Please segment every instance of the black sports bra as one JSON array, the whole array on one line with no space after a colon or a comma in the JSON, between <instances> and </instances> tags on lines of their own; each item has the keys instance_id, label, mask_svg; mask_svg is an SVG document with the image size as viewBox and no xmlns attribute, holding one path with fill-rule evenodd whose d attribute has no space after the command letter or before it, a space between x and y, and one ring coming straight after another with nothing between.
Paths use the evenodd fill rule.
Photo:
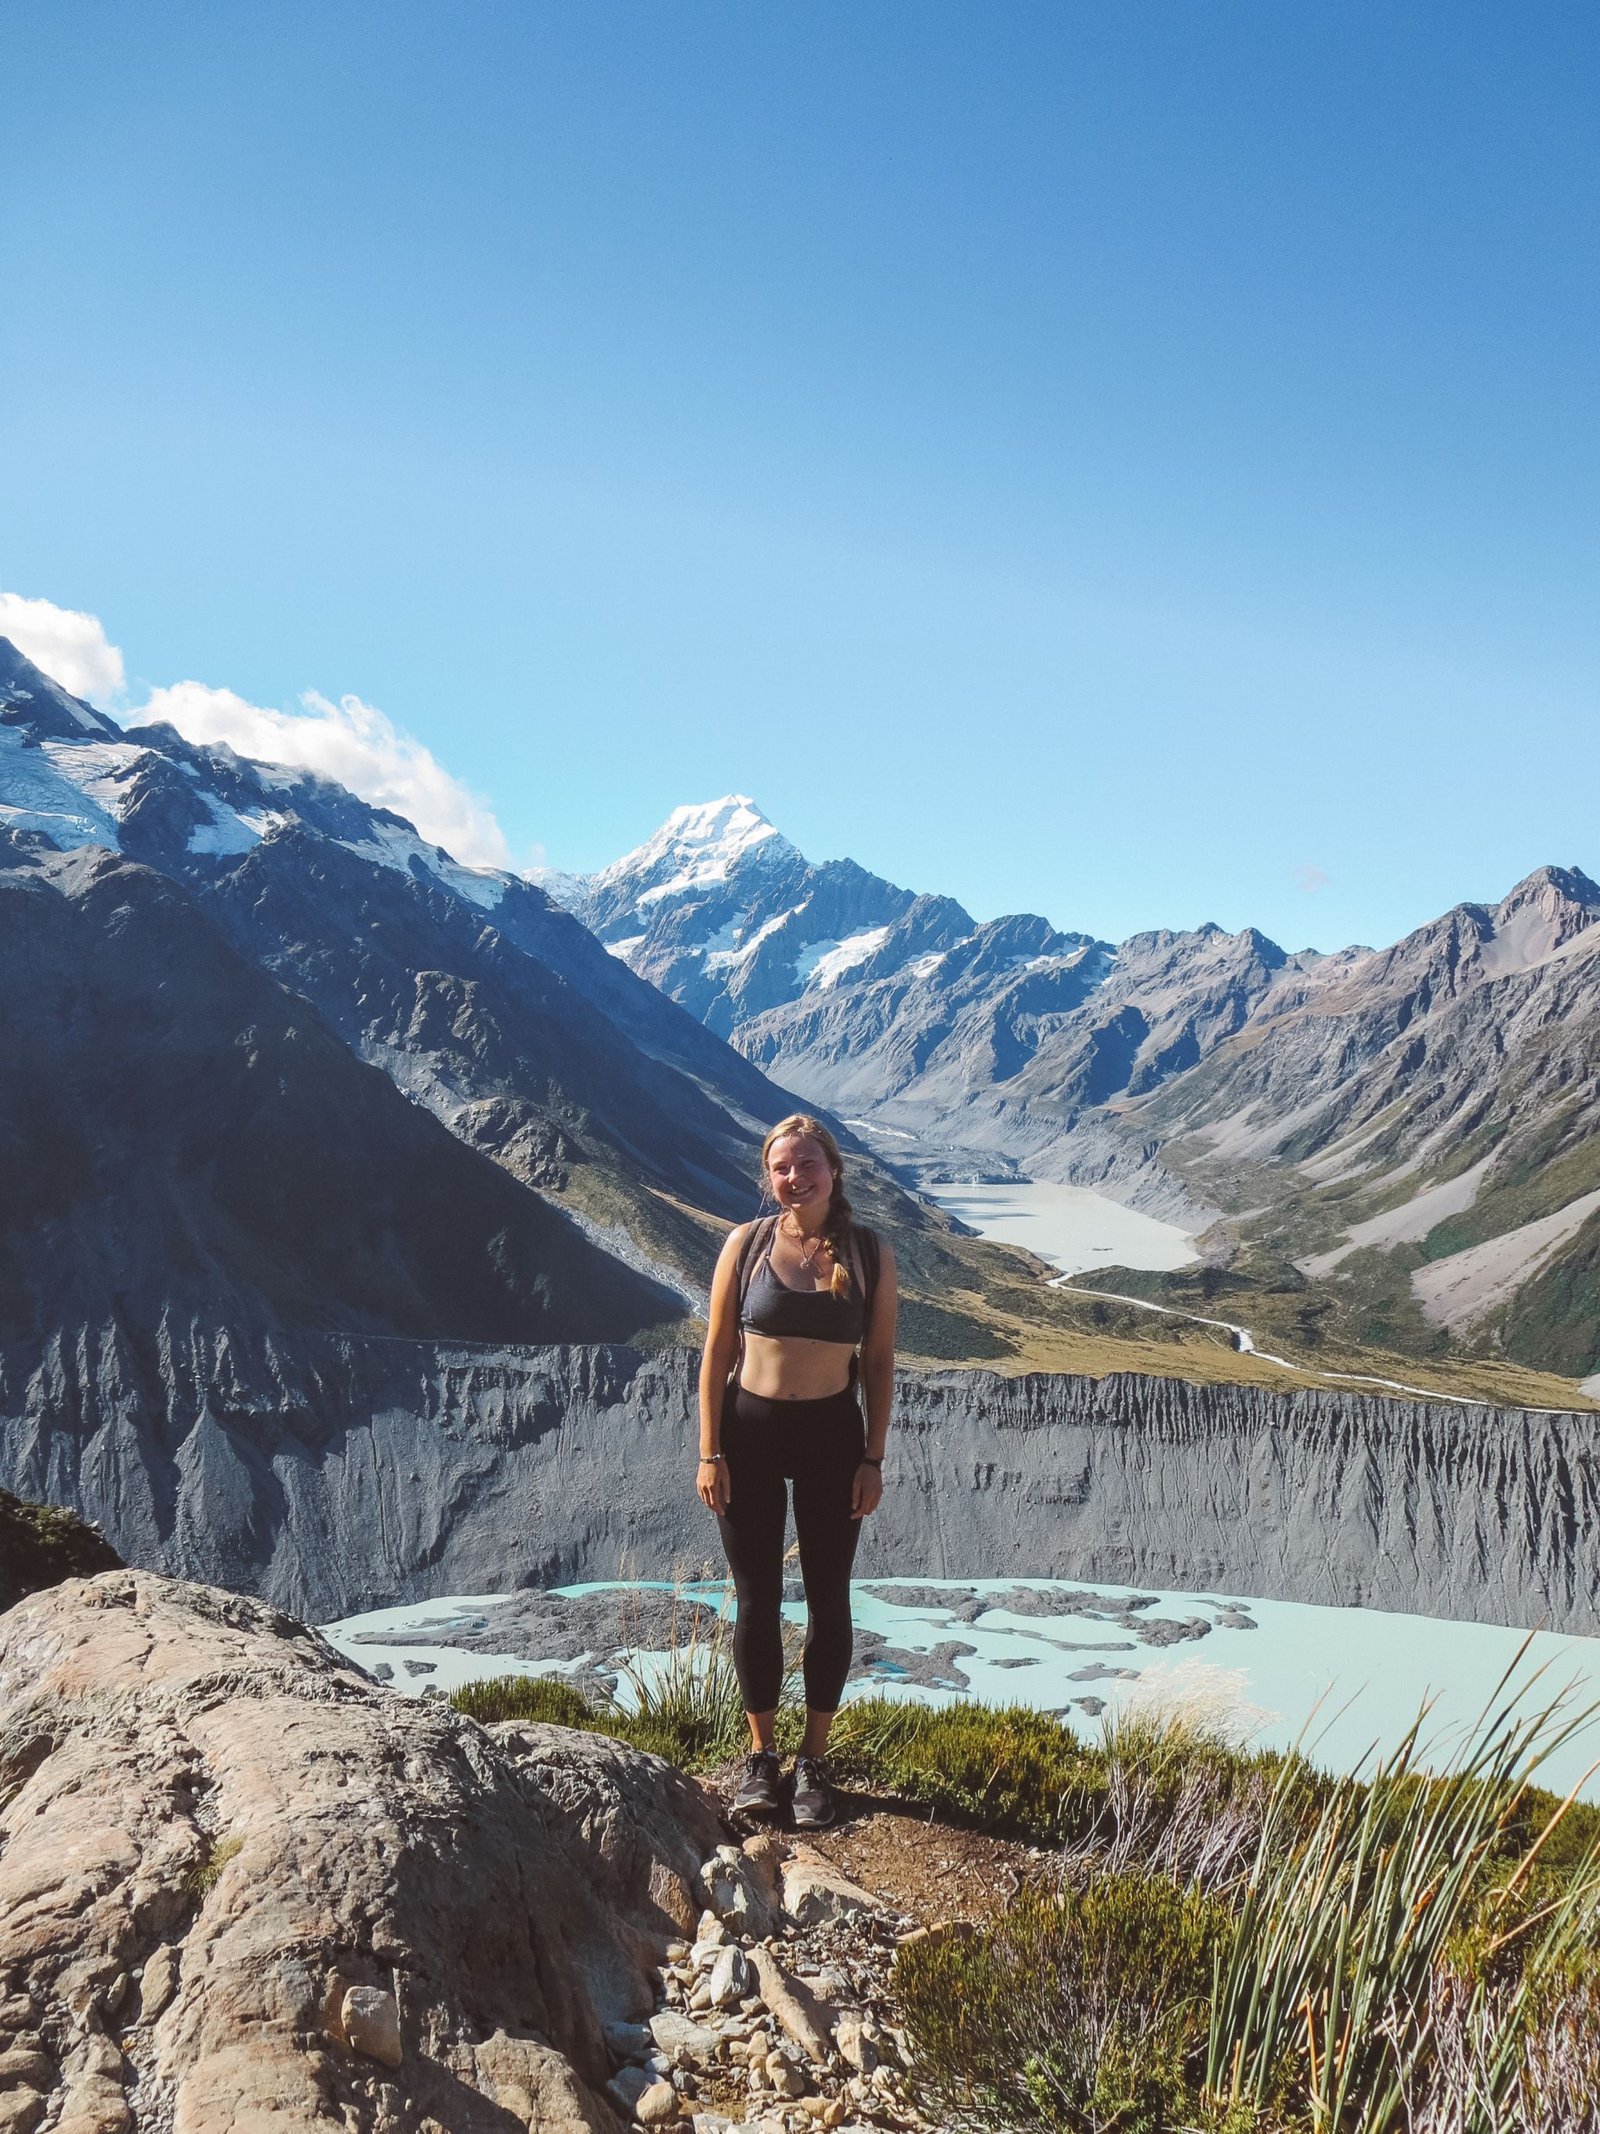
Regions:
<instances>
[{"instance_id":1,"label":"black sports bra","mask_svg":"<svg viewBox=\"0 0 1600 2134\"><path fill-rule=\"evenodd\" d=\"M848 1292L841 1298L826 1290L799 1291L781 1282L770 1264L775 1225L744 1293L739 1324L745 1331L776 1338L797 1337L841 1344L853 1348L860 1344L865 1330L865 1303L858 1280L853 1278Z\"/></svg>"}]
</instances>

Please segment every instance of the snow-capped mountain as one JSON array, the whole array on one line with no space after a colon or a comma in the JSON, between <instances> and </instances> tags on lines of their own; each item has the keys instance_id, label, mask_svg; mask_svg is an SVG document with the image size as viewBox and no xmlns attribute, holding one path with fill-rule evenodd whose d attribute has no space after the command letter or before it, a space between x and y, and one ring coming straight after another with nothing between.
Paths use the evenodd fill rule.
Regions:
<instances>
[{"instance_id":1,"label":"snow-capped mountain","mask_svg":"<svg viewBox=\"0 0 1600 2134\"><path fill-rule=\"evenodd\" d=\"M426 874L488 912L519 879L509 872L464 868L438 846L427 845L405 820L310 772L246 761L224 745L196 748L169 726L129 730L72 696L0 637L0 827L41 834L62 851L94 843L162 867L242 855L291 822L397 872Z\"/></svg>"},{"instance_id":2,"label":"snow-capped mountain","mask_svg":"<svg viewBox=\"0 0 1600 2134\"><path fill-rule=\"evenodd\" d=\"M737 796L675 813L640 850L566 889L571 903L617 954L720 1030L763 1071L850 1120L881 1151L919 1177L1020 1175L1092 1186L1198 1229L1233 1210L1211 1252L1280 1269L1268 1279L1335 1285L1362 1340L1418 1351L1458 1341L1580 1374L1600 1364L1600 889L1578 869L1540 868L1495 905L1462 905L1388 949L1288 953L1256 930L1149 931L1114 946L1022 914L978 924L953 900L901 890L850 862L809 863L747 799Z\"/></svg>"},{"instance_id":3,"label":"snow-capped mountain","mask_svg":"<svg viewBox=\"0 0 1600 2134\"><path fill-rule=\"evenodd\" d=\"M1285 957L1256 933L1152 934L1116 948L1029 914L978 923L955 899L903 890L848 860L811 864L744 795L676 810L646 844L592 876L567 881L565 898L617 955L719 1031L763 1069L856 1121L924 1173L984 1171L1002 1177L1020 1162L1034 1175L1110 1183L1143 1205L1200 1214L1172 1176L1108 1125L1069 1139L1085 1112L1191 1064L1242 1021Z\"/></svg>"},{"instance_id":4,"label":"snow-capped mountain","mask_svg":"<svg viewBox=\"0 0 1600 2134\"><path fill-rule=\"evenodd\" d=\"M705 805L680 807L644 845L591 877L567 878L555 891L620 958L724 1037L756 1015L805 991L823 992L869 960L890 926L914 903L912 896L847 861L812 866L746 797L734 795Z\"/></svg>"},{"instance_id":5,"label":"snow-capped mountain","mask_svg":"<svg viewBox=\"0 0 1600 2134\"><path fill-rule=\"evenodd\" d=\"M343 1176L310 1129L319 1085L333 1113L372 1125L374 1172L393 1175L426 1110L448 1132L413 1162L462 1267L479 1249L463 1211L500 1209L482 1245L500 1235L529 1339L626 1333L695 1307L714 1256L717 1224L749 1213L759 1131L793 1100L600 946L584 927L515 874L464 867L398 817L319 777L192 745L167 726L125 730L67 693L0 638L0 885L13 892L11 950L37 932L43 960L86 956L85 911L108 924L124 899L128 984L178 995L154 971L183 954L210 973L228 969L239 1029L224 1037L229 1014L200 996L184 1012L194 1036L163 1020L173 1046L218 1046L209 1071L223 1116L228 1086L253 1057L278 1057L280 1023L318 1038L288 1056L309 1078L296 1105L308 1134L301 1161L279 1142L278 1121L238 1100L267 1134L259 1154L269 1170ZM32 1091L64 1078L75 1037L14 1007L7 1017L15 1071ZM424 1325L431 1307L408 1277L377 1316L352 1304L353 1324ZM95 1037L109 1059L140 1049L120 1028L108 969L105 1017ZM476 1327L433 1289L438 1334ZM247 1261L280 1300L271 1250L259 1238ZM154 1264L163 1256L124 1224L122 1245ZM151 1086L174 1062L165 1037L150 1059ZM148 1160L129 1145L120 1166L133 1177ZM516 1325L511 1306L491 1324L501 1339ZM610 1298L610 1325L580 1302ZM318 1307L339 1319L337 1281ZM30 1116L18 1083L11 1118ZM64 1261L88 1269L99 1249ZM390 1098L399 1124L381 1125Z\"/></svg>"}]
</instances>

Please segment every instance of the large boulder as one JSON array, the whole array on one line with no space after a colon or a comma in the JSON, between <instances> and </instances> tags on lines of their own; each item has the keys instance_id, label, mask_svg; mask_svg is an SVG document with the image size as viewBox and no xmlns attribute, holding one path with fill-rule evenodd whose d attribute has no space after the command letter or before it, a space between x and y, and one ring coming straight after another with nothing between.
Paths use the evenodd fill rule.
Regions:
<instances>
[{"instance_id":1,"label":"large boulder","mask_svg":"<svg viewBox=\"0 0 1600 2134\"><path fill-rule=\"evenodd\" d=\"M0 1615L0 2068L8 2126L47 2112L62 2134L117 2134L140 2123L182 2134L293 2134L300 2128L614 2134L618 2121L601 2094L618 2057L607 2043L653 2013L655 1968L692 1900L694 1872L721 1834L701 1794L659 1760L556 1728L507 1729L503 1742L437 1702L404 1701L351 1670L316 1634L264 1605L215 1590L122 1571L62 1584Z\"/></svg>"}]
</instances>

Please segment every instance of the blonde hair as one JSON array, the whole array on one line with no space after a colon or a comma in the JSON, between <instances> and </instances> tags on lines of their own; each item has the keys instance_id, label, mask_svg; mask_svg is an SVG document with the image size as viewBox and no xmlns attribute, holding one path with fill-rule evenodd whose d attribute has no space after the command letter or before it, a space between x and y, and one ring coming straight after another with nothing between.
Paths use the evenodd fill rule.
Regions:
<instances>
[{"instance_id":1,"label":"blonde hair","mask_svg":"<svg viewBox=\"0 0 1600 2134\"><path fill-rule=\"evenodd\" d=\"M835 1298L847 1296L853 1284L848 1259L848 1241L854 1213L844 1191L842 1155L830 1130L813 1115L797 1113L782 1119L768 1131L761 1148L762 1191L771 1198L769 1166L770 1151L781 1138L803 1136L813 1139L822 1150L832 1173L833 1185L821 1232L834 1263L829 1287Z\"/></svg>"}]
</instances>

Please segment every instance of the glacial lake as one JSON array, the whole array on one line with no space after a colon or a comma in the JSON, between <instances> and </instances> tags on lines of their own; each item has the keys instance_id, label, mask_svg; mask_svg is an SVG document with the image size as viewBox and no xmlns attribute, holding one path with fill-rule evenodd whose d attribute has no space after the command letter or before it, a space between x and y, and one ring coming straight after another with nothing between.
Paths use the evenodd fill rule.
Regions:
<instances>
[{"instance_id":1,"label":"glacial lake","mask_svg":"<svg viewBox=\"0 0 1600 2134\"><path fill-rule=\"evenodd\" d=\"M1028 1249L1066 1274L1116 1267L1169 1272L1195 1263L1193 1237L1179 1226L1142 1214L1092 1190L1048 1181L1031 1181L1006 1184L952 1184L920 1188L925 1196L987 1239Z\"/></svg>"},{"instance_id":2,"label":"glacial lake","mask_svg":"<svg viewBox=\"0 0 1600 2134\"><path fill-rule=\"evenodd\" d=\"M877 1579L856 1582L857 1668L845 1695L880 1693L946 1704L967 1697L1055 1711L1086 1740L1096 1737L1104 1714L1124 1707L1201 1713L1231 1738L1261 1746L1301 1745L1325 1769L1355 1770L1373 1746L1396 1746L1427 1697L1434 1701L1423 1733L1436 1766L1480 1712L1528 1636L1517 1630L1367 1610L1052 1580ZM720 1580L679 1587L644 1581L588 1583L540 1593L446 1597L354 1616L323 1628L335 1648L404 1693L447 1692L467 1681L505 1673L560 1674L629 1697L626 1667L646 1678L664 1663L665 1625L701 1608L702 1635L732 1603ZM1528 1683L1529 1709L1571 1684L1577 1706L1600 1702L1600 1639L1535 1632L1514 1679ZM1591 1727L1548 1761L1539 1782L1599 1801L1600 1727ZM794 1598L785 1615L802 1624L804 1603Z\"/></svg>"}]
</instances>

